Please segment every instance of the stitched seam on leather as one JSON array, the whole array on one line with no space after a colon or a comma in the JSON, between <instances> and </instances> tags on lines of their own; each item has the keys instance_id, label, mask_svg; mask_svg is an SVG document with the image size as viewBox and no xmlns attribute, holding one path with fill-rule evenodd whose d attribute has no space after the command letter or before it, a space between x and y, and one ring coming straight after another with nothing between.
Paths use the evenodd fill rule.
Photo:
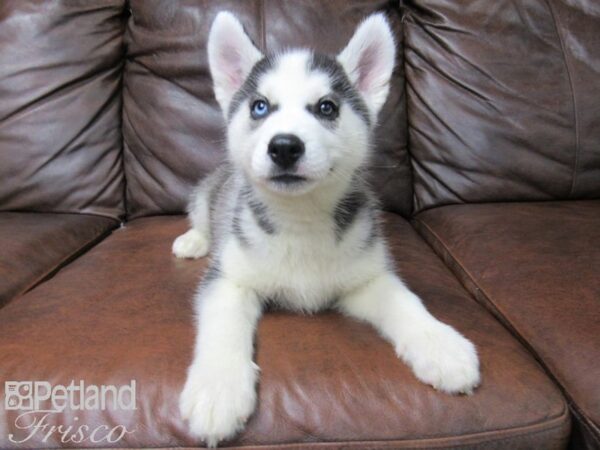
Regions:
<instances>
[{"instance_id":1,"label":"stitched seam on leather","mask_svg":"<svg viewBox=\"0 0 600 450\"><path fill-rule=\"evenodd\" d=\"M404 85L404 92L406 112L406 121L407 137L406 142L411 172L413 193L412 212L412 216L422 212L430 208L441 206L448 204L466 203L457 192L454 191L449 185L439 178L421 161L413 157L410 137L412 128L414 133L419 133L418 129L411 126L409 107L409 92L408 88L412 86L408 76L407 50L407 23L411 23L416 26L416 24L410 17L410 8L401 0L402 12L403 51ZM431 177L448 192L454 197L454 200L435 203L428 205L419 199L415 185L417 177L417 165L424 172ZM440 123L453 134L456 135L455 131L449 128L448 126L428 104L420 94L418 89L413 88L412 91L416 98L433 116ZM439 69L433 67L434 71L439 72ZM458 135L459 140L463 141Z\"/></svg>"},{"instance_id":2,"label":"stitched seam on leather","mask_svg":"<svg viewBox=\"0 0 600 450\"><path fill-rule=\"evenodd\" d=\"M423 226L428 234L443 248L442 251L436 249L434 244L425 239L430 245L434 252L439 255L444 263L456 276L463 286L480 304L482 303L516 338L535 356L536 360L541 363L541 359L535 350L533 350L522 334L509 320L506 315L498 305L491 301L491 296L475 281L475 277L469 272L461 261L454 255L441 237L426 223L419 219L414 219L414 221ZM461 278L467 279L471 282L473 286L476 286L480 293L474 292L463 282ZM458 273L445 261L445 257L455 262L458 267ZM543 365L544 369L549 372L544 363ZM417 230L422 229L417 225Z\"/></svg>"},{"instance_id":3,"label":"stitched seam on leather","mask_svg":"<svg viewBox=\"0 0 600 450\"><path fill-rule=\"evenodd\" d=\"M88 240L73 251L62 258L49 269L29 283L12 297L5 305L27 293L47 280L52 277L63 268L100 242L114 230L119 222L116 219L112 218L115 222L115 226L98 232L95 236Z\"/></svg>"},{"instance_id":4,"label":"stitched seam on leather","mask_svg":"<svg viewBox=\"0 0 600 450\"><path fill-rule=\"evenodd\" d=\"M123 110L123 119L127 121L129 130L131 130L131 134L141 146L143 146L147 153L151 154L154 156L156 152L149 146L146 145L141 135L134 126L134 122L130 118L126 109ZM129 153L130 158L134 159L138 166L138 170L143 170L151 178L153 182L162 187L163 182L154 173L145 167L147 166L136 152L130 149ZM128 222L134 219L151 216L161 215L161 213L150 213L142 211L137 211L135 215L129 214L126 218L125 222ZM138 187L149 197L151 197L147 191L147 189L142 183Z\"/></svg>"},{"instance_id":5,"label":"stitched seam on leather","mask_svg":"<svg viewBox=\"0 0 600 450\"><path fill-rule=\"evenodd\" d=\"M260 0L260 18L261 38L261 42L262 48L265 54L267 53L266 42L266 32L265 13L265 9L264 0Z\"/></svg>"},{"instance_id":6,"label":"stitched seam on leather","mask_svg":"<svg viewBox=\"0 0 600 450\"><path fill-rule=\"evenodd\" d=\"M414 180L415 176L412 161L409 126L408 102L407 87L408 83L406 70L407 66L406 61L406 43L407 39L406 30L406 19L408 15L408 9L405 4L405 0L398 0L397 5L398 11L400 15L400 21L402 37L402 41L400 46L397 45L397 52L401 55L402 73L403 104L404 110L405 120L403 124L405 128L405 150L407 155L409 171L409 175L411 179L410 186L411 184L412 194L410 202L408 206L408 211L402 216L409 218L415 213L416 207L416 195L414 187Z\"/></svg>"},{"instance_id":7,"label":"stitched seam on leather","mask_svg":"<svg viewBox=\"0 0 600 450\"><path fill-rule=\"evenodd\" d=\"M78 211L74 212L70 210L28 210L11 209L0 211L0 213L9 212L24 214L50 214L54 215L57 214L86 216L90 216L103 218L108 219L119 222L119 218L113 215L99 212L91 211L84 211L82 212Z\"/></svg>"},{"instance_id":8,"label":"stitched seam on leather","mask_svg":"<svg viewBox=\"0 0 600 450\"><path fill-rule=\"evenodd\" d=\"M494 312L501 315L502 319L505 319L505 315L499 307L490 301L490 297L480 285L475 282L475 278L466 268L459 258L455 257L447 245L441 238L428 224L417 218L413 220L422 225L431 236L437 242L442 246L445 253L451 260L455 262L463 273L479 290L484 296L486 301L494 308ZM454 272L445 262L443 256L445 255L439 255L449 269ZM435 247L430 245L435 252L439 254ZM461 282L461 283L470 293L470 289ZM471 292L473 296L477 297L477 293ZM511 332L518 332L514 328ZM508 325L512 326L508 321ZM420 230L417 225L417 230ZM430 242L426 239L428 243Z\"/></svg>"},{"instance_id":9,"label":"stitched seam on leather","mask_svg":"<svg viewBox=\"0 0 600 450\"><path fill-rule=\"evenodd\" d=\"M124 121L125 87L125 80L128 52L128 48L125 37L127 33L130 21L133 20L133 12L130 0L126 0L123 6L123 15L128 14L124 20L122 40L122 57L123 59L121 67L120 91L121 99L120 124L121 144L120 153L121 169L123 184L122 189L123 215L120 219L122 224L126 221L129 215L127 196L127 188L128 186L127 175L125 167L125 144Z\"/></svg>"},{"instance_id":10,"label":"stitched seam on leather","mask_svg":"<svg viewBox=\"0 0 600 450\"><path fill-rule=\"evenodd\" d=\"M427 234L442 246L444 254L440 255L440 251L424 236L425 240L440 257L445 264L456 276L466 290L474 296L476 300L490 311L520 342L536 360L544 370L548 376L560 389L568 403L568 407L575 410L582 423L590 423L590 419L581 410L569 394L563 382L549 369L538 353L511 322L498 306L490 300L491 298L483 288L475 281L475 277L469 272L458 258L454 256L446 244L434 230L426 223L418 218L412 220L416 224L415 228L424 232L420 235ZM456 272L444 259L446 255L450 259L455 262L462 274L479 290L480 294L472 291L467 284L465 284L461 278L461 274Z\"/></svg>"},{"instance_id":11,"label":"stitched seam on leather","mask_svg":"<svg viewBox=\"0 0 600 450\"><path fill-rule=\"evenodd\" d=\"M410 170L412 179L412 197L411 212L409 216L414 215L424 208L418 206L419 201L415 187L416 172L414 166L416 160L413 158L410 134L411 127L410 122L409 107L408 88L410 84L408 80L407 69L407 54L406 50L407 46L407 23L409 19L409 11L408 7L403 0L399 0L399 7L402 14L401 18L402 34L402 55L403 75L404 83L403 83L406 118L405 124L406 128L406 149L409 161Z\"/></svg>"},{"instance_id":12,"label":"stitched seam on leather","mask_svg":"<svg viewBox=\"0 0 600 450\"><path fill-rule=\"evenodd\" d=\"M596 424L581 411L580 408L569 399L569 405L572 409L573 414L579 422L581 426L585 428L589 435L593 440L594 442L600 446L600 432Z\"/></svg>"},{"instance_id":13,"label":"stitched seam on leather","mask_svg":"<svg viewBox=\"0 0 600 450\"><path fill-rule=\"evenodd\" d=\"M129 31L130 23L134 23L134 12L130 0L126 0L125 8L127 8L129 13L125 25L123 38L124 54L124 60L122 74L122 93L121 116L122 152L123 189L123 197L125 214L122 219L122 224L128 221L132 218L130 200L128 193L127 160L127 152L134 157L139 164L135 151L131 148L126 152L126 140L125 125L126 119L129 124L131 129L133 129L132 123L129 119L125 105L125 91L126 93L129 78L126 74L131 71L131 65L137 62L135 59L129 60L129 49L126 38ZM178 88L183 90L187 95L193 95L178 84ZM134 96L130 94L129 97L130 102L134 102ZM140 217L140 212L138 211L136 216L132 217ZM143 66L145 70L149 70L147 67ZM158 77L159 75L149 72ZM134 130L136 136L138 132Z\"/></svg>"},{"instance_id":14,"label":"stitched seam on leather","mask_svg":"<svg viewBox=\"0 0 600 450\"><path fill-rule=\"evenodd\" d=\"M388 448L393 445L400 445L403 450L433 448L440 449L467 448L474 448L515 438L522 436L531 436L550 432L565 425L564 421L568 418L568 410L565 413L549 421L522 427L511 428L459 435L440 437L380 440L372 440L309 442L301 442L281 444L251 444L231 447L236 450L244 448L253 449L320 448L326 449L335 446L348 446L352 448L360 448L355 446L379 444ZM193 448L192 447L158 447L163 450L180 450ZM472 442L443 442L446 441L460 441L466 439L478 439ZM551 426L542 428L540 427L552 422ZM502 436L494 437L495 433L502 433ZM110 450L107 448L100 448L96 450ZM541 428L535 430L528 431L531 428ZM122 450L134 450L126 448Z\"/></svg>"},{"instance_id":15,"label":"stitched seam on leather","mask_svg":"<svg viewBox=\"0 0 600 450\"><path fill-rule=\"evenodd\" d=\"M413 221L422 225L426 230L443 248L445 252L459 267L473 285L477 287L483 296L483 304L512 334L516 336L521 343L535 358L555 384L559 386L568 403L568 407L572 409L582 425L591 430L591 434L598 443L600 443L600 437L597 436L597 429L591 419L583 412L570 395L567 390L564 383L550 370L542 359L529 343L497 305L490 300L491 297L485 291L475 280L475 278L453 254L445 243L435 231L426 223L421 220L415 218ZM461 279L460 274L455 274L461 283L476 299L479 297L478 293L472 291ZM430 244L433 250L438 253L435 246ZM446 264L453 273L452 267ZM421 229L417 226L417 230Z\"/></svg>"},{"instance_id":16,"label":"stitched seam on leather","mask_svg":"<svg viewBox=\"0 0 600 450\"><path fill-rule=\"evenodd\" d=\"M575 91L572 76L572 69L568 61L565 49L564 39L560 31L558 16L556 14L551 4L552 0L545 0L548 6L552 17L554 26L560 45L570 87L573 107L573 112L575 132L575 151L571 186L568 197L571 198L575 190L577 173L579 160L579 153L580 143L578 111L577 107Z\"/></svg>"}]
</instances>

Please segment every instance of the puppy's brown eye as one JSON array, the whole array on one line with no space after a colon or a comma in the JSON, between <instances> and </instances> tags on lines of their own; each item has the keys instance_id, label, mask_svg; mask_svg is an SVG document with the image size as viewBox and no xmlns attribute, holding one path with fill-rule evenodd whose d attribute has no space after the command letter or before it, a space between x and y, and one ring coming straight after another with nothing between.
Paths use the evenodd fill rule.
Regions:
<instances>
[{"instance_id":1,"label":"puppy's brown eye","mask_svg":"<svg viewBox=\"0 0 600 450\"><path fill-rule=\"evenodd\" d=\"M337 107L332 101L328 100L322 100L318 105L318 113L322 116L326 118L332 118L336 115L337 111Z\"/></svg>"}]
</instances>

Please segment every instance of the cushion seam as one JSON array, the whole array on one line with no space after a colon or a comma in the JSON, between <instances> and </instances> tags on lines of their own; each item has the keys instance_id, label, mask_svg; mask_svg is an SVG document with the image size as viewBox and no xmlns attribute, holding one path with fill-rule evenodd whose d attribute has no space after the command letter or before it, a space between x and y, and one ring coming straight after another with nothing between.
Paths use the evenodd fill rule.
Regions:
<instances>
[{"instance_id":1,"label":"cushion seam","mask_svg":"<svg viewBox=\"0 0 600 450\"><path fill-rule=\"evenodd\" d=\"M545 363L538 353L531 345L519 330L508 318L501 308L492 301L490 295L475 281L475 277L467 270L459 258L454 255L441 237L425 222L416 217L413 221L417 230L422 234L427 234L443 247L443 252L456 263L459 268L458 273L449 266L444 260L444 255L439 255L446 266L455 274L457 278L469 293L481 304L485 307L517 338L530 354L532 354L551 380L560 388L562 393L566 398L569 407L575 410L579 418L589 429L592 422L579 407L569 394L565 385L550 369ZM481 294L474 292L461 280L460 271L464 274L467 279L479 290ZM439 254L431 243L430 244L434 251ZM425 239L429 244L429 239Z\"/></svg>"},{"instance_id":2,"label":"cushion seam","mask_svg":"<svg viewBox=\"0 0 600 450\"><path fill-rule=\"evenodd\" d=\"M564 39L560 31L557 16L552 5L552 0L546 0L549 9L560 46L563 59L565 66L570 89L573 108L573 113L575 137L575 152L573 165L572 180L568 196L570 199L575 191L577 174L579 162L580 144L579 122L577 105L575 91L572 74L572 69L568 61L565 49Z\"/></svg>"},{"instance_id":3,"label":"cushion seam","mask_svg":"<svg viewBox=\"0 0 600 450\"><path fill-rule=\"evenodd\" d=\"M569 406L573 409L572 413L583 427L588 431L589 435L594 442L600 447L600 437L598 429L593 421L587 417L573 401L569 399Z\"/></svg>"},{"instance_id":4,"label":"cushion seam","mask_svg":"<svg viewBox=\"0 0 600 450\"><path fill-rule=\"evenodd\" d=\"M445 252L452 260L456 262L460 269L467 277L482 293L489 305L485 306L491 306L496 314L500 314L502 318L506 321L505 325L509 325L512 329L511 332L517 332L521 337L521 333L509 322L501 308L496 305L495 303L491 302L490 297L485 290L475 280L475 278L460 260L459 258L454 255L441 237L425 222L415 217L414 222L417 222L426 228L426 231L438 242L439 242ZM462 283L461 284L470 292L469 288ZM477 295L472 292L471 293L476 299ZM454 272L446 263L445 265L453 272ZM416 228L418 231L420 227L417 224ZM435 248L431 248L435 251Z\"/></svg>"},{"instance_id":5,"label":"cushion seam","mask_svg":"<svg viewBox=\"0 0 600 450\"><path fill-rule=\"evenodd\" d=\"M114 219L111 220L115 220L115 226L99 231L91 238L71 252L66 255L44 272L29 283L8 300L8 303L30 291L60 271L64 267L68 265L72 261L83 254L87 250L91 248L101 241L113 231L118 223L118 221Z\"/></svg>"},{"instance_id":6,"label":"cushion seam","mask_svg":"<svg viewBox=\"0 0 600 450\"><path fill-rule=\"evenodd\" d=\"M45 210L23 209L24 210L16 209L1 210L0 213L8 213L33 214L39 214L37 215L47 214L56 215L54 214L71 215L90 216L94 217L98 217L112 220L118 223L121 221L118 216L97 212L90 211L72 210L74 211L66 210Z\"/></svg>"},{"instance_id":7,"label":"cushion seam","mask_svg":"<svg viewBox=\"0 0 600 450\"><path fill-rule=\"evenodd\" d=\"M408 449L436 448L440 449L449 448L460 448L478 446L524 436L532 436L552 431L563 426L569 418L568 412L566 408L562 414L551 419L522 427L517 427L451 436L422 438L380 440L374 439L339 441L341 440L314 442L299 442L264 444L232 445L233 448L262 448L266 449L275 448L280 448L284 449L288 447L295 448L299 446L303 448L317 447L363 445L368 444L395 445L408 444L409 446L399 448ZM454 442L443 443L444 440L458 441L466 438L477 439L470 443ZM172 450L194 448L187 446L180 446L176 447L159 447L165 450ZM97 450L109 450L101 448Z\"/></svg>"}]
</instances>

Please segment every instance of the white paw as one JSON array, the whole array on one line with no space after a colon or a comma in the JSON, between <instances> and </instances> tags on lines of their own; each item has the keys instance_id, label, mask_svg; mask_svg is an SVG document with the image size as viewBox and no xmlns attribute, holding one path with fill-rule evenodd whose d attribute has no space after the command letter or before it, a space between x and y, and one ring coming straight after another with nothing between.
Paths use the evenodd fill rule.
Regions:
<instances>
[{"instance_id":1,"label":"white paw","mask_svg":"<svg viewBox=\"0 0 600 450\"><path fill-rule=\"evenodd\" d=\"M194 258L194 259L206 256L209 250L209 244L208 239L195 229L190 229L185 233L176 238L172 246L172 253L179 258Z\"/></svg>"},{"instance_id":2,"label":"white paw","mask_svg":"<svg viewBox=\"0 0 600 450\"><path fill-rule=\"evenodd\" d=\"M180 396L179 402L180 412L183 418L189 421L189 428L192 435L204 441L208 447L216 447L219 441L232 437L243 428L245 423L254 410L256 402L256 385L258 367L252 362L242 364L236 363L227 365L217 370L205 370L197 366L191 368L184 388Z\"/></svg>"},{"instance_id":3,"label":"white paw","mask_svg":"<svg viewBox=\"0 0 600 450\"><path fill-rule=\"evenodd\" d=\"M442 323L438 323L431 328L415 335L413 339L403 347L396 350L411 367L417 378L423 382L441 391L452 394L464 393L470 395L480 382L479 362L475 346L468 340L451 327Z\"/></svg>"}]
</instances>

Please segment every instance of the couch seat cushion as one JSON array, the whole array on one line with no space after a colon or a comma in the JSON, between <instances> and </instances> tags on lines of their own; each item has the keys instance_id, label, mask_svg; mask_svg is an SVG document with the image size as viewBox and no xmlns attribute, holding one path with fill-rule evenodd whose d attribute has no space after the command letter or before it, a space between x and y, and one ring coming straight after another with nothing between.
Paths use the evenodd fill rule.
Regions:
<instances>
[{"instance_id":1,"label":"couch seat cushion","mask_svg":"<svg viewBox=\"0 0 600 450\"><path fill-rule=\"evenodd\" d=\"M600 305L600 201L496 204L447 206L430 210L418 215L416 223L422 233L445 259L467 288L522 338L562 386L578 419L578 433L587 443L579 442L577 449L586 445L591 448L600 448Z\"/></svg>"},{"instance_id":2,"label":"couch seat cushion","mask_svg":"<svg viewBox=\"0 0 600 450\"><path fill-rule=\"evenodd\" d=\"M243 447L316 444L320 448L387 448L442 447L479 448L486 444L496 448L564 448L570 427L568 409L560 393L527 351L483 308L468 295L443 264L403 219L389 215L386 219L391 245L404 277L437 316L455 326L479 347L484 382L473 396L451 397L418 382L385 342L368 326L329 312L308 317L282 312L268 311L258 327L256 360L261 369L258 410L249 421L246 431L227 445ZM184 217L151 217L132 221L35 290L0 311L0 390L4 380L45 380L55 385L83 381L88 385L125 385L136 381L136 409L77 410L67 409L46 418L51 425L124 426L130 431L116 445L135 447L168 447L200 445L189 436L178 412L177 402L191 358L194 335L191 299L207 261L176 260L169 251L173 239L187 228ZM16 439L27 437L27 430L18 430L13 423L22 411L0 409L0 448L10 447L9 432ZM56 433L44 440L38 433L27 443L34 447L62 445ZM85 442L86 446L110 446L105 442Z\"/></svg>"},{"instance_id":3,"label":"couch seat cushion","mask_svg":"<svg viewBox=\"0 0 600 450\"><path fill-rule=\"evenodd\" d=\"M16 296L26 291L103 237L118 225L117 221L109 218L82 214L24 213L12 212L0 212L0 240L2 247L0 254L0 307Z\"/></svg>"}]
</instances>

